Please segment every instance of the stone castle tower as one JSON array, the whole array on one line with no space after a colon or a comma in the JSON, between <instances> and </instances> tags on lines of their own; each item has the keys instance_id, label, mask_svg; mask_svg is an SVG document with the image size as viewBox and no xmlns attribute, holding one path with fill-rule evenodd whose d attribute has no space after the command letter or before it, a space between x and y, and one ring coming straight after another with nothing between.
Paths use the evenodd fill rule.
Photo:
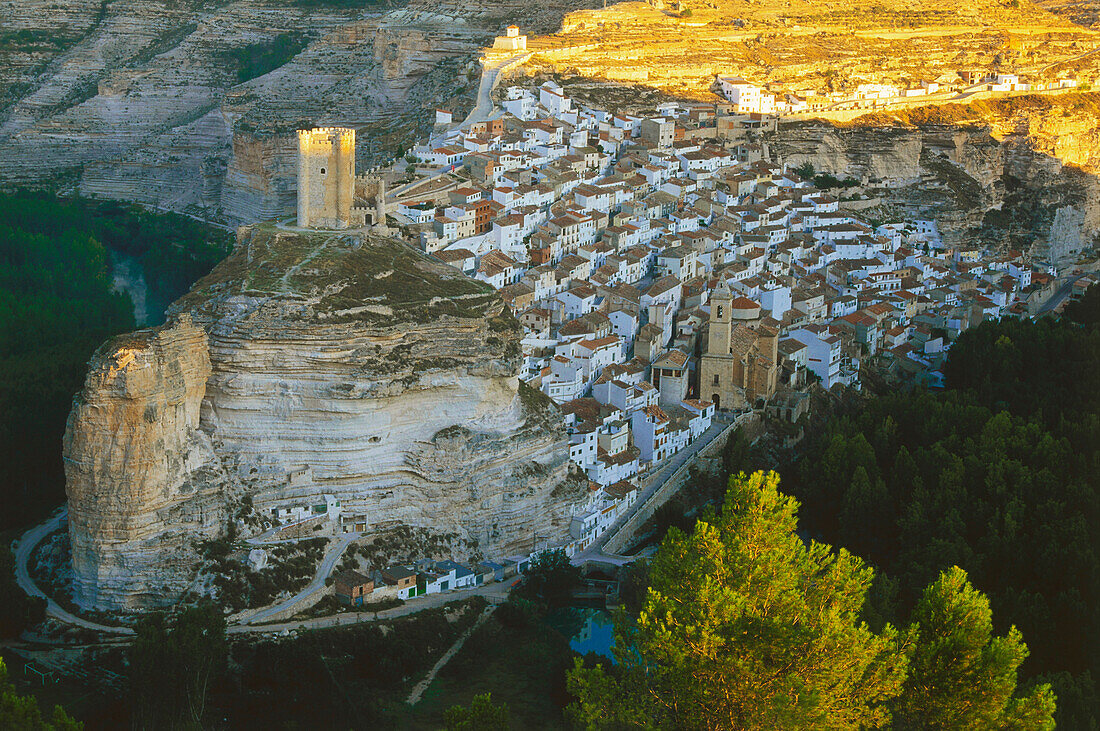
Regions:
<instances>
[{"instance_id":1,"label":"stone castle tower","mask_svg":"<svg viewBox=\"0 0 1100 731\"><path fill-rule=\"evenodd\" d=\"M706 347L700 359L700 397L714 402L717 408L737 408L751 404L759 397L769 398L775 393L778 371L778 331L762 319L761 305L745 297L734 297L725 283L721 283L709 297L710 309Z\"/></svg>"},{"instance_id":2,"label":"stone castle tower","mask_svg":"<svg viewBox=\"0 0 1100 731\"><path fill-rule=\"evenodd\" d=\"M299 131L298 191L298 226L307 228L344 229L352 226L352 212L355 196L355 130L348 128L329 127Z\"/></svg>"}]
</instances>

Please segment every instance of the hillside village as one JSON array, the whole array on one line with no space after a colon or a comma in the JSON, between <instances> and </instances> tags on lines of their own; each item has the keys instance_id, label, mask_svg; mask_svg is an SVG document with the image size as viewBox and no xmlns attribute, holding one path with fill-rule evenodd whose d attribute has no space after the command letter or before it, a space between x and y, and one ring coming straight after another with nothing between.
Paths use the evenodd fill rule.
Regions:
<instances>
[{"instance_id":1,"label":"hillside village","mask_svg":"<svg viewBox=\"0 0 1100 731\"><path fill-rule=\"evenodd\" d=\"M651 118L624 117L574 105L552 81L534 89L508 88L502 117L451 133L438 146L414 150L423 161L465 173L469 181L447 192L446 205L406 200L397 207L397 220L420 230L419 243L428 252L498 289L525 328L523 377L564 407L575 433L575 461L596 481L607 486L637 471L691 437L691 421L721 409L749 408L798 393L810 382L858 387L860 359L878 357L886 371L935 383L945 352L958 333L989 317L1034 315L1051 290L1055 268L1016 253L945 247L934 220L895 221L872 226L791 169L769 161L766 146L745 140L745 131L768 123L761 114L716 116L714 106L663 104ZM631 430L623 448L638 458L622 467L613 424ZM603 435L594 448L590 432Z\"/></svg>"},{"instance_id":2,"label":"hillside village","mask_svg":"<svg viewBox=\"0 0 1100 731\"><path fill-rule=\"evenodd\" d=\"M412 153L435 170L425 183L405 187L392 217L425 251L499 290L524 328L522 379L561 405L570 435L572 463L592 482L592 500L579 508L569 553L586 548L636 496L636 481L705 433L719 417L755 410L795 423L809 410L809 386L860 388L860 365L870 359L890 379L938 385L947 350L958 334L988 318L1034 316L1054 292L1056 266L1013 252L946 246L934 220L901 220L872 225L798 172L769 160L768 148L751 134L775 120L743 108L775 104L760 87L730 92L731 105L662 103L651 117L622 116L576 104L552 80L532 89L513 85L504 93L503 114L438 135Z\"/></svg>"},{"instance_id":3,"label":"hillside village","mask_svg":"<svg viewBox=\"0 0 1100 731\"><path fill-rule=\"evenodd\" d=\"M411 153L425 178L410 177L389 200L378 176L326 175L325 166L348 165L355 132L334 127L304 134L300 154L299 206L345 228L395 225L427 253L496 289L523 329L520 378L559 405L568 432L573 470L588 482L587 497L573 506L566 554L583 552L652 489L656 473L690 445L703 446L742 415L761 414L800 428L810 408L812 388L859 388L867 366L887 381L940 385L947 351L960 333L989 318L1034 316L1087 286L1090 274L1058 289L1058 262L1035 261L1029 254L947 244L932 218L873 222L860 217L861 196L837 196L851 182L774 161L760 131L775 128L779 103L767 90L735 77L718 78L728 103L666 102L648 116L616 114L577 103L554 81L505 89L499 111L458 126L440 109L434 136ZM390 568L417 574L403 584L378 574L354 580L355 603L392 593L400 599L458 586L457 578L427 566ZM346 534L362 528L335 510L276 518L280 535L304 520L321 521ZM487 578L523 570L535 551L455 570ZM512 27L502 41L519 48L526 40ZM868 184L891 187L915 181L875 180ZM1018 84L998 77L989 84Z\"/></svg>"},{"instance_id":4,"label":"hillside village","mask_svg":"<svg viewBox=\"0 0 1100 731\"><path fill-rule=\"evenodd\" d=\"M786 84L775 82L760 87L739 76L719 76L716 83L719 91L732 105L732 111L738 114L792 115L876 109L916 104L966 102L982 97L1020 93L1055 92L1078 88L1078 79L1069 75L1050 81L1020 79L1020 74L1002 73L981 69L945 73L932 80L925 80L909 87L883 83L860 83L851 91L823 91L812 88L787 90Z\"/></svg>"}]
</instances>

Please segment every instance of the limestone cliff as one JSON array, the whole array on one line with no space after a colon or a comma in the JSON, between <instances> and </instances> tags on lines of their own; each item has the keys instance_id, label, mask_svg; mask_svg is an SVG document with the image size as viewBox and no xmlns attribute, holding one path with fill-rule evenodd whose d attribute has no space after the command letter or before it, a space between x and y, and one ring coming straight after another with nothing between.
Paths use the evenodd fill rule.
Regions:
<instances>
[{"instance_id":1,"label":"limestone cliff","mask_svg":"<svg viewBox=\"0 0 1100 731\"><path fill-rule=\"evenodd\" d=\"M1082 53L1096 46L1091 32L1031 2L1011 4L986 0L852 0L842 3L758 0L709 0L679 4L661 1L608 3L602 8L572 12L563 20L561 30L548 37L531 37L528 47L537 51L523 66L530 73L555 73L572 93L571 82L582 78L641 85L679 96L711 100L716 75L738 75L756 84L779 83L788 90L853 91L862 83L914 84L969 67L1028 73L1047 80L1068 69L1090 79L1100 64L1095 54ZM629 111L633 105L626 98L616 111Z\"/></svg>"},{"instance_id":2,"label":"limestone cliff","mask_svg":"<svg viewBox=\"0 0 1100 731\"><path fill-rule=\"evenodd\" d=\"M129 370L142 373L141 389L119 386L118 346L110 346L94 360L81 402L74 410L64 444L70 467L68 487L79 600L90 606L113 609L149 606L177 597L193 577L183 557L194 563L193 542L216 535L241 511L245 495L258 515L269 520L274 508L336 496L346 517L359 516L371 528L400 523L459 535L485 556L527 552L536 544L565 539L575 484L567 476L568 447L554 408L536 393L520 389L517 374L519 329L491 289L392 240L348 235L323 235L243 229L235 252L171 309L169 327L140 335ZM177 404L177 418L148 422L149 404ZM179 372L189 373L188 388L174 388Z\"/></svg>"},{"instance_id":3,"label":"limestone cliff","mask_svg":"<svg viewBox=\"0 0 1100 731\"><path fill-rule=\"evenodd\" d=\"M221 525L216 493L221 478L209 439L199 428L200 410L211 368L204 331L184 315L173 324L116 338L102 346L93 357L85 386L69 417L64 450L76 595L92 607L114 593L157 594L160 572L166 575L186 570L183 554L162 548L182 537L181 530L211 531ZM140 570L148 562L157 568L155 572ZM177 534L169 539L166 530Z\"/></svg>"},{"instance_id":4,"label":"limestone cliff","mask_svg":"<svg viewBox=\"0 0 1100 731\"><path fill-rule=\"evenodd\" d=\"M777 159L795 166L810 163L817 171L870 184L882 195L885 212L902 210L910 217L937 218L946 241L959 244L976 240L1030 250L1038 258L1062 263L1096 240L1100 227L1100 95L1076 93L1051 97L1023 97L1009 100L929 108L887 115L870 115L851 124L839 126L821 121L786 123L767 138Z\"/></svg>"},{"instance_id":5,"label":"limestone cliff","mask_svg":"<svg viewBox=\"0 0 1100 731\"><path fill-rule=\"evenodd\" d=\"M37 184L46 179L86 195L130 200L238 224L281 212L295 177L284 172L281 158L294 153L296 140L279 135L305 120L315 125L353 124L373 143L362 151L361 167L389 160L395 147L407 148L433 124L435 107L445 105L461 114L472 105L477 86L477 51L511 21L534 30L554 30L564 13L595 0L554 0L542 3L508 0L468 3L413 0L407 3L302 3L285 0L114 0L22 0L0 4L0 181L6 184ZM272 45L281 36L303 50L274 68L241 69L240 52Z\"/></svg>"}]
</instances>

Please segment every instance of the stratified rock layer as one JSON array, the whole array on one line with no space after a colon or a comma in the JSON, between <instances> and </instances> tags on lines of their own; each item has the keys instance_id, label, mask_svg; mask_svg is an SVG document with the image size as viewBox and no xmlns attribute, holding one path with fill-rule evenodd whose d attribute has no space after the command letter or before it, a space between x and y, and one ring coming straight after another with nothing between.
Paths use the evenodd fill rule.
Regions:
<instances>
[{"instance_id":1,"label":"stratified rock layer","mask_svg":"<svg viewBox=\"0 0 1100 731\"><path fill-rule=\"evenodd\" d=\"M142 335L129 368L146 372L139 390L121 387L111 344L94 359L81 404L73 410L65 443L78 600L105 609L138 608L173 600L193 580L194 542L216 536L239 512L245 495L261 517L280 506L319 502L323 494L339 498L344 516L360 516L372 529L400 523L458 535L486 556L507 556L565 538L570 504L577 486L567 479L567 444L552 405L517 382L519 328L491 290L393 240L243 229L234 254L172 308L169 327ZM144 423L149 404L177 404L178 417ZM175 388L176 373L189 373L188 388Z\"/></svg>"},{"instance_id":2,"label":"stratified rock layer","mask_svg":"<svg viewBox=\"0 0 1100 731\"><path fill-rule=\"evenodd\" d=\"M866 117L843 128L818 120L784 124L767 138L775 159L795 167L809 163L816 171L862 182L887 183L882 217L935 218L947 243L964 246L976 242L1026 250L1036 259L1064 265L1096 240L1100 227L1100 95L1076 93L1052 97L1029 96L967 105L955 105Z\"/></svg>"},{"instance_id":3,"label":"stratified rock layer","mask_svg":"<svg viewBox=\"0 0 1100 731\"><path fill-rule=\"evenodd\" d=\"M286 158L296 159L296 129L301 125L353 124L373 144L360 146L360 168L390 160L392 150L431 130L435 107L443 105L461 115L474 101L477 51L512 21L533 32L554 30L567 11L593 4L595 0L486 0L477 3L413 0L407 3L299 3L286 0L230 0L211 2L144 0L23 0L0 3L0 179L6 185L51 181L88 196L129 200L238 224L282 214L293 199L295 175ZM282 65L242 82L265 68L239 66L241 56L289 39L303 49Z\"/></svg>"},{"instance_id":4,"label":"stratified rock layer","mask_svg":"<svg viewBox=\"0 0 1100 731\"><path fill-rule=\"evenodd\" d=\"M186 569L181 555L160 550L168 532L186 524L193 530L210 531L220 524L211 501L211 487L219 484L216 462L208 437L199 429L201 404L211 369L205 334L185 314L173 324L116 338L99 349L92 359L85 386L70 415L64 445L65 468L70 499L69 520L77 596L90 605L99 605L105 597L120 591L139 594L158 591L156 572L170 573ZM142 570L154 561L156 573Z\"/></svg>"}]
</instances>

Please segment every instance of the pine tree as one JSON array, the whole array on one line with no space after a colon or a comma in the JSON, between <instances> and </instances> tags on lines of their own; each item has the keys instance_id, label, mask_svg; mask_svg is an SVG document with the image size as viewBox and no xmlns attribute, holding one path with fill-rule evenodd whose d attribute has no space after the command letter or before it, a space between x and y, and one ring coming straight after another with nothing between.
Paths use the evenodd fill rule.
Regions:
<instances>
[{"instance_id":1,"label":"pine tree","mask_svg":"<svg viewBox=\"0 0 1100 731\"><path fill-rule=\"evenodd\" d=\"M965 571L954 566L926 589L914 612L913 642L910 652L909 674L897 703L896 717L899 728L930 729L1054 729L1055 697L1049 685L1038 686L1022 697L1016 697L1017 670L1028 654L1028 650L1015 626L1003 637L993 637L990 605L987 597L971 585Z\"/></svg>"},{"instance_id":2,"label":"pine tree","mask_svg":"<svg viewBox=\"0 0 1100 731\"><path fill-rule=\"evenodd\" d=\"M0 658L0 727L6 731L80 731L84 725L70 718L60 706L55 706L51 717L44 718L34 696L21 696L17 694L14 687L8 679L7 670L2 658Z\"/></svg>"},{"instance_id":3,"label":"pine tree","mask_svg":"<svg viewBox=\"0 0 1100 731\"><path fill-rule=\"evenodd\" d=\"M510 727L510 714L507 704L496 705L492 701L490 693L474 696L468 708L457 704L443 712L447 731L507 731Z\"/></svg>"},{"instance_id":4,"label":"pine tree","mask_svg":"<svg viewBox=\"0 0 1100 731\"><path fill-rule=\"evenodd\" d=\"M653 560L649 592L635 624L620 613L616 628L615 656L619 666L612 672L578 666L569 675L570 690L579 700L570 710L575 723L592 729L627 726L742 729L880 727L890 721L886 702L898 694L905 676L906 657L898 650L898 634L890 625L875 635L859 618L873 574L856 556L816 543L807 546L795 532L797 501L779 493L776 473L732 477L722 512L699 521L690 535L671 529Z\"/></svg>"}]
</instances>

